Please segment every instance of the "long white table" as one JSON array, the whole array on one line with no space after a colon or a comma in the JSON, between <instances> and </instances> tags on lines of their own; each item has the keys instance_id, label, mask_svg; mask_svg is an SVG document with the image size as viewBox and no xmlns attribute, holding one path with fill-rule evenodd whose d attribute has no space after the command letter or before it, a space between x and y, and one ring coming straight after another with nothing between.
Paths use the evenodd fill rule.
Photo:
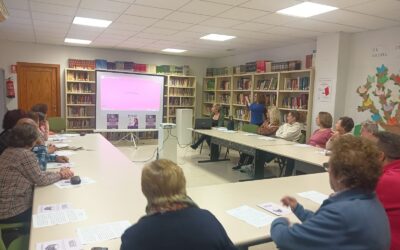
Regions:
<instances>
[{"instance_id":1,"label":"long white table","mask_svg":"<svg viewBox=\"0 0 400 250\"><path fill-rule=\"evenodd\" d=\"M70 202L74 208L85 209L88 219L80 222L41 228L31 228L30 243L30 249L36 249L36 243L68 238L76 238L76 228L123 220L129 220L132 224L137 222L139 218L145 215L146 200L142 193L140 184L142 164L134 164L117 149L99 134L88 134L84 136L71 138L72 142L67 142L74 146L81 146L86 149L70 156L70 161L76 164L74 170L77 175L94 179L96 183L70 189L60 189L53 185L35 188L33 204L33 214L36 214L38 205ZM245 246L269 241L269 226L259 229L249 225L227 214L225 211L245 204L258 209L256 205L263 202L272 202L279 203L280 198L287 194L293 195L298 192L313 190L328 194L330 193L327 174L317 174L246 182L234 183L194 188L189 188L188 193L200 207L211 211L220 221L235 244L239 246ZM120 238L95 244L84 245L84 249L88 250L95 246L108 247L109 250L120 249ZM306 207L316 210L318 205L312 202L299 198ZM293 216L289 217L294 220Z\"/></svg>"},{"instance_id":2,"label":"long white table","mask_svg":"<svg viewBox=\"0 0 400 250\"><path fill-rule=\"evenodd\" d=\"M288 141L282 139L256 135L249 136L249 133L238 131L226 131L215 129L209 130L194 130L194 132L209 136L211 137L211 149L210 160L206 162L219 161L219 152L214 145L220 145L240 151L255 157L255 169L254 178L261 179L264 177L264 169L265 157L269 154L277 155L285 159L287 167L287 169L292 170L297 165L304 168L304 165L310 168L314 167L312 172L324 172L323 164L329 160L329 157L324 154L324 150L316 147L311 146Z\"/></svg>"}]
</instances>

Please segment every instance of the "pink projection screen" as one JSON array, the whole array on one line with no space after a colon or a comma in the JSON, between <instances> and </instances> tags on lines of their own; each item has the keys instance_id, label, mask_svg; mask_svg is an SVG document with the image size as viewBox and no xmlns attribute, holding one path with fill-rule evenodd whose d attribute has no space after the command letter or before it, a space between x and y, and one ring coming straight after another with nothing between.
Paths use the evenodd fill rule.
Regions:
<instances>
[{"instance_id":1,"label":"pink projection screen","mask_svg":"<svg viewBox=\"0 0 400 250\"><path fill-rule=\"evenodd\" d=\"M96 71L97 94L96 95L96 129L129 129L133 128L142 129L157 127L162 120L163 110L163 91L165 78L162 76L109 71Z\"/></svg>"}]
</instances>

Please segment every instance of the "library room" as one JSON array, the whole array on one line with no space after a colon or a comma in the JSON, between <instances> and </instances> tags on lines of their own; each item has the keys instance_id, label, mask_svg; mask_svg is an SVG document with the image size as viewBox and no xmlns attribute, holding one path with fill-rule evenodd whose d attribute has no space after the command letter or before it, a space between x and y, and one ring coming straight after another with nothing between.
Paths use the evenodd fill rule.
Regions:
<instances>
[{"instance_id":1,"label":"library room","mask_svg":"<svg viewBox=\"0 0 400 250\"><path fill-rule=\"evenodd\" d=\"M44 0L0 0L0 218L0 250L134 250L204 250L208 249L291 250L330 249L400 250L400 160L400 0Z\"/></svg>"}]
</instances>

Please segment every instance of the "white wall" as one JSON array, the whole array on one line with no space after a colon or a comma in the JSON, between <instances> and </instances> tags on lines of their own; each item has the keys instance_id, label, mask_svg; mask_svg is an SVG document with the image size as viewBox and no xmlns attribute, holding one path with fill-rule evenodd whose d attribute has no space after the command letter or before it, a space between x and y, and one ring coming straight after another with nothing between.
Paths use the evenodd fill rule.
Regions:
<instances>
[{"instance_id":1,"label":"white wall","mask_svg":"<svg viewBox=\"0 0 400 250\"><path fill-rule=\"evenodd\" d=\"M308 42L294 45L277 48L261 50L248 53L214 59L212 62L212 66L216 67L231 66L239 65L258 60L266 59L267 60L275 61L302 60L303 68L305 65L305 56L313 53L316 48L316 42Z\"/></svg>"},{"instance_id":2,"label":"white wall","mask_svg":"<svg viewBox=\"0 0 400 250\"><path fill-rule=\"evenodd\" d=\"M6 69L6 77L10 76L10 66L19 62L41 63L56 64L60 64L61 76L61 83L62 113L64 115L64 70L68 65L68 58L85 59L105 59L111 61L132 61L140 63L153 64L161 65L162 64L185 65L189 65L194 75L197 76L197 86L199 91L197 91L197 106L200 107L201 99L201 91L202 78L205 74L206 67L211 64L211 60L202 58L189 57L136 52L132 51L105 49L97 49L81 47L77 47L53 45L47 45L27 43L0 41L0 68ZM13 109L17 108L18 100L16 98L7 100L7 109ZM201 111L199 107L196 111L199 115ZM17 83L16 85L16 90L17 92Z\"/></svg>"},{"instance_id":3,"label":"white wall","mask_svg":"<svg viewBox=\"0 0 400 250\"><path fill-rule=\"evenodd\" d=\"M344 113L354 119L358 123L371 118L371 113L367 111L363 112L358 112L356 107L362 104L362 98L356 93L356 89L361 85L365 84L368 75L374 76L376 73L376 67L380 67L383 63L388 68L388 74L400 74L400 27L392 28L374 31L353 34L350 39L349 73L347 79L347 84L346 93L343 99L345 99L345 108ZM396 90L392 94L392 101L400 101L399 96L399 92L400 86L393 87L393 81L389 81L385 85ZM381 108L376 97L371 94L372 99L375 100L375 104L379 110ZM376 56L376 52L373 51L374 48L378 48L378 54L383 53L383 56Z\"/></svg>"}]
</instances>

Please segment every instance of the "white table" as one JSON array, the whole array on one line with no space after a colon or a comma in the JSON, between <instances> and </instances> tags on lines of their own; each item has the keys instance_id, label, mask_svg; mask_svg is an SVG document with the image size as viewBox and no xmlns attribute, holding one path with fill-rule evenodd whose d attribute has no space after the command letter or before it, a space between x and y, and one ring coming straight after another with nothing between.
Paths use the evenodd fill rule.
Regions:
<instances>
[{"instance_id":1,"label":"white table","mask_svg":"<svg viewBox=\"0 0 400 250\"><path fill-rule=\"evenodd\" d=\"M139 137L137 137L135 133L140 132L152 132L160 131L157 129L95 129L94 132L97 133L127 133L127 135L120 139L118 142L127 139L125 138L129 138L128 142L129 141L134 143L135 149L137 149L137 145L136 141L140 140L139 139Z\"/></svg>"}]
</instances>

